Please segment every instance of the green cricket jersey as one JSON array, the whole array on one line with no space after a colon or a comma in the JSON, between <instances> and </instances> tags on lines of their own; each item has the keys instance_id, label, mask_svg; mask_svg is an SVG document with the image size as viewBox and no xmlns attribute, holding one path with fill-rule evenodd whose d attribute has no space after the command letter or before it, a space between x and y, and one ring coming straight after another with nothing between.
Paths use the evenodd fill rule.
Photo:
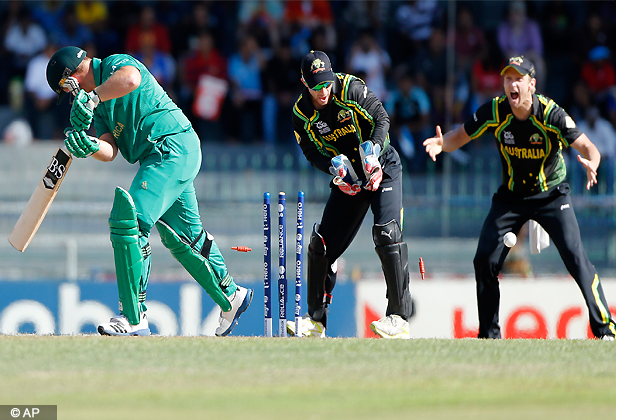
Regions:
<instances>
[{"instance_id":1,"label":"green cricket jersey","mask_svg":"<svg viewBox=\"0 0 620 420\"><path fill-rule=\"evenodd\" d=\"M183 113L171 99L144 65L132 56L124 54L116 54L103 59L93 58L93 68L95 83L98 87L104 82L118 69L128 65L137 68L140 72L142 77L140 85L137 89L122 97L103 102L95 109L94 118L95 128L98 136L109 132L113 135L122 156L130 163L141 161L152 151L154 145L161 141L165 136L184 132L191 129L191 123Z\"/></svg>"}]
</instances>

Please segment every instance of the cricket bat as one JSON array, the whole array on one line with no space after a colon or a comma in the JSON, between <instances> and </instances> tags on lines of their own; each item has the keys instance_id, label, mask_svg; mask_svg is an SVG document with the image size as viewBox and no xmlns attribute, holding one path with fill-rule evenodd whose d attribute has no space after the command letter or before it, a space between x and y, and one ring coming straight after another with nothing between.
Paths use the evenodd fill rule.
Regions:
<instances>
[{"instance_id":1,"label":"cricket bat","mask_svg":"<svg viewBox=\"0 0 620 420\"><path fill-rule=\"evenodd\" d=\"M14 227L9 237L9 241L14 248L23 253L36 233L56 195L61 184L72 161L71 155L62 148L58 148L56 153L47 167L43 177L30 198L26 206Z\"/></svg>"}]
</instances>

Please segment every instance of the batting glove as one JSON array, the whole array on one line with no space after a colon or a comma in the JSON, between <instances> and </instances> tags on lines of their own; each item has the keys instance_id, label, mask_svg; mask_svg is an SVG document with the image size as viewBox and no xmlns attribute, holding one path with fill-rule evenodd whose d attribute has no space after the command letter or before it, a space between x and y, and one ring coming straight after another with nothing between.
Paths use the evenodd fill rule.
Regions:
<instances>
[{"instance_id":1,"label":"batting glove","mask_svg":"<svg viewBox=\"0 0 620 420\"><path fill-rule=\"evenodd\" d=\"M71 128L65 128L65 144L69 152L76 158L86 158L97 152L100 148L100 141L95 137L90 136L81 130L74 130Z\"/></svg>"},{"instance_id":2,"label":"batting glove","mask_svg":"<svg viewBox=\"0 0 620 420\"><path fill-rule=\"evenodd\" d=\"M358 178L354 170L352 165L346 155L341 154L331 159L332 166L329 169L331 174L335 176L333 180L334 184L338 186L342 191L349 195L355 195L360 191L362 182Z\"/></svg>"},{"instance_id":3,"label":"batting glove","mask_svg":"<svg viewBox=\"0 0 620 420\"><path fill-rule=\"evenodd\" d=\"M79 84L76 78L71 76L67 78L63 84L63 88L67 88L69 89L69 93L74 97L75 97L79 94L80 88Z\"/></svg>"},{"instance_id":4,"label":"batting glove","mask_svg":"<svg viewBox=\"0 0 620 420\"><path fill-rule=\"evenodd\" d=\"M382 181L383 176L383 172L378 158L381 150L380 146L369 141L366 141L361 144L359 149L363 167L367 182L364 184L364 188L370 191L376 191Z\"/></svg>"},{"instance_id":5,"label":"batting glove","mask_svg":"<svg viewBox=\"0 0 620 420\"><path fill-rule=\"evenodd\" d=\"M94 114L94 110L100 102L100 99L96 91L87 92L81 89L73 102L70 117L71 125L77 130L86 130L90 127Z\"/></svg>"}]
</instances>

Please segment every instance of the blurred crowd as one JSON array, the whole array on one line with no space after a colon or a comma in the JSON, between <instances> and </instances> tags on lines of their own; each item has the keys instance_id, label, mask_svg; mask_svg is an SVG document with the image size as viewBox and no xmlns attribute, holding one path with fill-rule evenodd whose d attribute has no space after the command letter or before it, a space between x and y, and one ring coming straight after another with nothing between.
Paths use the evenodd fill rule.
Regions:
<instances>
[{"instance_id":1,"label":"blurred crowd","mask_svg":"<svg viewBox=\"0 0 620 420\"><path fill-rule=\"evenodd\" d=\"M385 105L391 117L391 137L409 171L423 170L426 160L420 143L433 134L435 125L460 124L483 102L503 93L500 71L506 57L523 53L536 64L538 92L549 96L568 111L608 160L615 158L615 1L567 1L563 0L498 2L458 1L453 13L448 2L431 0L405 1L252 0L238 1L10 1L0 3L2 42L0 46L0 109L22 117L35 139L61 138L64 127L68 125L69 101L56 107L56 96L46 83L45 70L50 55L64 45L82 46L90 56L102 58L115 53L129 53L140 59L190 118L203 141L262 144L275 147L294 144L290 112L303 87L300 81L300 58L313 48L329 54L335 71L351 73L363 79Z\"/></svg>"}]
</instances>

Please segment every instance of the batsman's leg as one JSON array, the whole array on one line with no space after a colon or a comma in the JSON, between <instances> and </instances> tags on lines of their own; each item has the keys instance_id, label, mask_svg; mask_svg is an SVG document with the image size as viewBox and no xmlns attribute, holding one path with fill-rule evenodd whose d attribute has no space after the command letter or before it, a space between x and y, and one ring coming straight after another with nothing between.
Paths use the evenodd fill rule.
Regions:
<instances>
[{"instance_id":1,"label":"batsman's leg","mask_svg":"<svg viewBox=\"0 0 620 420\"><path fill-rule=\"evenodd\" d=\"M191 244L184 240L168 225L161 220L155 223L163 243L190 274L205 290L221 309L220 325L216 330L216 335L223 336L229 334L237 323L239 317L250 305L253 295L253 290L237 286L228 272L222 256L211 235L204 230Z\"/></svg>"},{"instance_id":2,"label":"batsman's leg","mask_svg":"<svg viewBox=\"0 0 620 420\"><path fill-rule=\"evenodd\" d=\"M119 295L119 307L121 316L112 318L109 323L105 323L98 326L98 331L105 335L150 335L145 313L140 310L139 294L141 278L145 267L142 250L139 243L139 231L135 205L130 194L122 188L117 187L113 204L109 219L110 237L113 247Z\"/></svg>"},{"instance_id":3,"label":"batsman's leg","mask_svg":"<svg viewBox=\"0 0 620 420\"><path fill-rule=\"evenodd\" d=\"M223 289L227 287L220 287L220 280L216 275L210 262L203 254L204 251L208 258L210 249L201 249L197 252L193 249L192 245L184 240L169 226L160 220L156 224L161 240L165 247L169 249L172 254L190 274L205 290L220 307L223 311L230 311L231 305ZM209 246L211 241L206 241ZM231 282L233 279L228 276Z\"/></svg>"}]
</instances>

